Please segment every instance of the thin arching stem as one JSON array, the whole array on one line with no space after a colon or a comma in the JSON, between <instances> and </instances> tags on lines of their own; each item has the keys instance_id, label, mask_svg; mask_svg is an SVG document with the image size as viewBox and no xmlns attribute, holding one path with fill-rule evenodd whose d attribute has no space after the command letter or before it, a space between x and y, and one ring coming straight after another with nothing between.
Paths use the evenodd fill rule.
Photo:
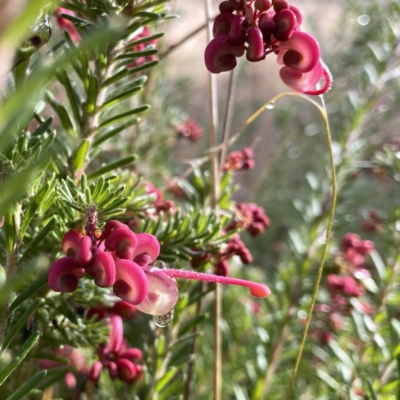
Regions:
<instances>
[{"instance_id":1,"label":"thin arching stem","mask_svg":"<svg viewBox=\"0 0 400 400\"><path fill-rule=\"evenodd\" d=\"M221 145L210 149L210 157L213 153L217 153L224 147L229 146L236 141L245 128L257 118L261 114L272 106L281 98L287 96L294 96L302 98L314 105L320 112L324 121L331 169L332 191L332 198L328 223L326 231L326 236L325 243L323 248L316 278L313 290L312 298L309 307L308 314L302 337L288 389L285 399L289 400L291 396L293 387L295 381L302 356L317 296L323 271L330 236L332 228L334 215L336 204L337 190L335 164L334 163L332 143L328 117L324 107L321 107L318 103L303 95L297 93L285 92L276 96L259 108L256 112L252 114L231 138L227 138Z\"/></svg>"},{"instance_id":2,"label":"thin arching stem","mask_svg":"<svg viewBox=\"0 0 400 400\"><path fill-rule=\"evenodd\" d=\"M287 400L291 399L292 390L297 374L305 344L318 292L323 271L330 236L332 228L337 196L336 175L333 153L332 143L328 117L325 109L309 99L307 100L311 101L319 109L323 117L324 121L327 141L331 168L332 192L332 198L330 211L327 229L326 230L325 243L323 248L315 282L312 296L308 311L308 314L301 341L293 370L286 397Z\"/></svg>"}]
</instances>

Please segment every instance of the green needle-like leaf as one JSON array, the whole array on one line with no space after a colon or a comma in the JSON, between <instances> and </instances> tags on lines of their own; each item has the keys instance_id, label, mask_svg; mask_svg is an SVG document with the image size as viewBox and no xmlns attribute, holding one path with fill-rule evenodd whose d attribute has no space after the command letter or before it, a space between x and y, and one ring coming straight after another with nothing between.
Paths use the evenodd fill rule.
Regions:
<instances>
[{"instance_id":1,"label":"green needle-like leaf","mask_svg":"<svg viewBox=\"0 0 400 400\"><path fill-rule=\"evenodd\" d=\"M7 400L18 400L20 399L27 394L33 389L45 378L47 374L46 370L42 371L41 371L35 375L26 382L15 391L12 395L7 398Z\"/></svg>"},{"instance_id":2,"label":"green needle-like leaf","mask_svg":"<svg viewBox=\"0 0 400 400\"><path fill-rule=\"evenodd\" d=\"M114 170L128 165L136 160L136 156L134 154L133 156L129 156L117 161L113 163L111 163L99 169L93 173L87 176L88 180L91 180Z\"/></svg>"}]
</instances>

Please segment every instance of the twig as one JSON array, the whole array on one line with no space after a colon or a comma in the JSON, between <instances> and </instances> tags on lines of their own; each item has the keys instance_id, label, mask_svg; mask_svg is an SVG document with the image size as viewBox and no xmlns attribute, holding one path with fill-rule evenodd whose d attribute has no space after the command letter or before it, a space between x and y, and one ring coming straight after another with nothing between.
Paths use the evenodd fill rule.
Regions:
<instances>
[{"instance_id":1,"label":"twig","mask_svg":"<svg viewBox=\"0 0 400 400\"><path fill-rule=\"evenodd\" d=\"M214 314L214 335L215 349L214 372L214 400L221 400L221 373L222 369L221 360L221 333L219 328L219 324L221 312L221 290L220 285L216 285L215 293ZM210 118L210 147L216 147L216 141L218 122L218 101L216 75L209 73ZM210 154L211 180L212 184L211 201L211 208L216 211L218 207L219 185L218 162L216 153ZM205 0L205 7L208 31L208 41L212 40L212 20L211 16L212 8L212 4L211 0Z\"/></svg>"},{"instance_id":2,"label":"twig","mask_svg":"<svg viewBox=\"0 0 400 400\"><path fill-rule=\"evenodd\" d=\"M220 172L221 174L226 157L228 146L224 144L227 143L229 136L229 132L231 127L233 107L234 103L234 91L236 80L236 74L235 69L231 71L230 76L228 89L228 93L227 104L224 122L223 128L222 145L221 153L220 158Z\"/></svg>"},{"instance_id":3,"label":"twig","mask_svg":"<svg viewBox=\"0 0 400 400\"><path fill-rule=\"evenodd\" d=\"M206 28L207 28L208 24L214 20L216 16L212 17L206 22L197 28L190 32L183 38L177 42L171 45L162 53L161 52L160 58L164 58L168 56L171 52L175 50L194 36L196 35Z\"/></svg>"},{"instance_id":4,"label":"twig","mask_svg":"<svg viewBox=\"0 0 400 400\"><path fill-rule=\"evenodd\" d=\"M190 394L190 385L193 375L194 369L195 359L196 358L192 357L189 362L187 370L187 375L184 388L184 400L189 400ZM197 303L196 310L196 317L200 317L202 303L201 296ZM196 350L196 337L194 337L193 340L190 352L191 355L194 355ZM193 330L193 334L198 332L198 325L197 323ZM203 290L203 283L200 288L200 292L204 291Z\"/></svg>"}]
</instances>

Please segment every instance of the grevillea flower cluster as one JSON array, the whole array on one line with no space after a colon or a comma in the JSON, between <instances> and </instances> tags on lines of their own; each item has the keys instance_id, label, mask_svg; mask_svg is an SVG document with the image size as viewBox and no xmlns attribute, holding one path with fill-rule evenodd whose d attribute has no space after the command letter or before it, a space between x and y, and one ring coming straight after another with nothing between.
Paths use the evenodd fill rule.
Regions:
<instances>
[{"instance_id":1,"label":"grevillea flower cluster","mask_svg":"<svg viewBox=\"0 0 400 400\"><path fill-rule=\"evenodd\" d=\"M79 33L72 22L71 21L67 19L62 17L61 14L65 14L75 16L75 14L73 11L59 7L55 10L54 14L56 18L57 23L60 29L67 32L69 35L72 41L76 43L80 41L81 37Z\"/></svg>"},{"instance_id":2,"label":"grevillea flower cluster","mask_svg":"<svg viewBox=\"0 0 400 400\"><path fill-rule=\"evenodd\" d=\"M348 233L343 236L341 243L340 250L335 256L335 261L340 269L340 274L329 274L326 279L327 287L330 299L328 304L320 304L316 306L318 320L317 327L312 331L312 335L318 339L323 344L327 344L333 337L333 333L341 329L343 324L343 317L349 315L353 309L355 304L358 304L359 310L363 313L367 314L372 311L372 307L363 297L366 291L364 284L364 279L370 279L370 274L366 260L366 256L371 252L374 247L373 241L367 240L362 240L356 233ZM357 303L351 299L358 299Z\"/></svg>"},{"instance_id":3,"label":"grevillea flower cluster","mask_svg":"<svg viewBox=\"0 0 400 400\"><path fill-rule=\"evenodd\" d=\"M74 372L67 372L64 376L64 381L66 385L70 390L76 387L76 379L75 374L80 375L87 375L89 371L85 357L83 353L80 349L74 348L68 345L63 345L63 346L51 351L54 355L66 361L66 363L62 363L51 359L41 358L37 360L38 364L41 368L48 369L58 368L67 365L74 368Z\"/></svg>"},{"instance_id":4,"label":"grevillea flower cluster","mask_svg":"<svg viewBox=\"0 0 400 400\"><path fill-rule=\"evenodd\" d=\"M234 69L237 64L236 58L241 57L246 53L246 59L251 62L257 62L263 60L269 54L273 53L277 55L277 63L283 66L280 70L280 77L284 83L294 91L314 95L325 93L330 88L332 79L328 70L320 58L320 50L319 45L315 38L301 29L303 19L302 14L298 8L292 5L286 0L227 0L220 3L220 14L215 19L213 27L213 38L205 49L205 63L208 70L213 73L219 73ZM325 81L321 89L314 89L323 77Z\"/></svg>"},{"instance_id":5,"label":"grevillea flower cluster","mask_svg":"<svg viewBox=\"0 0 400 400\"><path fill-rule=\"evenodd\" d=\"M224 171L230 171L249 170L254 168L255 164L253 152L251 148L247 147L240 151L236 151L229 153L225 162L223 166Z\"/></svg>"},{"instance_id":6,"label":"grevillea flower cluster","mask_svg":"<svg viewBox=\"0 0 400 400\"><path fill-rule=\"evenodd\" d=\"M142 357L142 353L140 349L134 348L129 348L127 343L123 336L123 322L120 316L116 315L111 315L109 319L110 332L108 341L106 345L98 346L97 353L99 360L93 364L89 374L90 381L98 382L102 369L107 370L111 379L119 379L127 383L132 383L141 380L143 376L143 371L142 366L138 363Z\"/></svg>"},{"instance_id":7,"label":"grevillea flower cluster","mask_svg":"<svg viewBox=\"0 0 400 400\"><path fill-rule=\"evenodd\" d=\"M243 229L247 231L251 236L257 236L263 233L270 225L270 219L265 213L264 209L260 206L254 203L243 203L245 202L236 204L235 208L234 218L232 222L228 225L227 230L238 229Z\"/></svg>"},{"instance_id":8,"label":"grevillea flower cluster","mask_svg":"<svg viewBox=\"0 0 400 400\"><path fill-rule=\"evenodd\" d=\"M86 275L92 277L96 285L103 288L111 287L115 295L131 304L135 305L137 310L155 316L161 316L169 313L177 302L179 295L178 287L175 278L179 278L237 285L248 287L252 295L259 297L264 297L270 294L269 288L263 284L232 278L225 278L209 274L203 274L191 271L162 268L158 268L148 265L155 261L160 251L160 245L156 237L150 234L132 232L127 225L115 220L107 222L102 232L97 232L95 228L95 219L92 215L87 224L85 232L69 231L63 236L62 249L66 256L57 260L51 265L48 276L48 285L56 292L74 292L78 286L78 281Z\"/></svg>"},{"instance_id":9,"label":"grevillea flower cluster","mask_svg":"<svg viewBox=\"0 0 400 400\"><path fill-rule=\"evenodd\" d=\"M158 214L161 212L167 213L169 211L175 211L175 205L174 201L166 199L164 199L163 192L159 189L157 189L153 183L149 182L146 185L146 193L155 195L155 199L153 205L152 205L155 210L156 214Z\"/></svg>"},{"instance_id":10,"label":"grevillea flower cluster","mask_svg":"<svg viewBox=\"0 0 400 400\"><path fill-rule=\"evenodd\" d=\"M234 256L238 256L243 264L249 264L252 262L253 258L250 251L241 239L239 234L234 234L230 239L224 247L219 251L213 264L214 266L215 274L223 276L227 276L229 272L229 268L228 261Z\"/></svg>"},{"instance_id":11,"label":"grevillea flower cluster","mask_svg":"<svg viewBox=\"0 0 400 400\"><path fill-rule=\"evenodd\" d=\"M144 56L136 58L132 63L127 64L127 68L132 68L140 66L148 62L157 61L158 57L155 55L148 56ZM150 40L137 44L133 46L132 51L137 52L143 51L150 47L156 48L158 43L156 39L150 39ZM132 42L147 38L147 37L152 36L147 26L145 26L140 34L134 36L131 40Z\"/></svg>"},{"instance_id":12,"label":"grevillea flower cluster","mask_svg":"<svg viewBox=\"0 0 400 400\"><path fill-rule=\"evenodd\" d=\"M176 130L179 136L177 137L183 137L189 139L194 142L195 142L201 139L203 135L203 130L202 128L195 120L191 119L187 119L187 120L183 122L177 126Z\"/></svg>"}]
</instances>

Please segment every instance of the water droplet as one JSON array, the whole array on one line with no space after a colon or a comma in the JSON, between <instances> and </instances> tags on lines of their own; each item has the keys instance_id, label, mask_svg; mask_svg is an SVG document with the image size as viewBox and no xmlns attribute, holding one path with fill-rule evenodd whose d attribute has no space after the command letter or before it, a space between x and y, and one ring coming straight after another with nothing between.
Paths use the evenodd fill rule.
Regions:
<instances>
[{"instance_id":1,"label":"water droplet","mask_svg":"<svg viewBox=\"0 0 400 400\"><path fill-rule=\"evenodd\" d=\"M370 23L370 19L369 15L365 14L362 15L361 15L357 18L357 22L361 25L364 26L368 25L369 21Z\"/></svg>"},{"instance_id":2,"label":"water droplet","mask_svg":"<svg viewBox=\"0 0 400 400\"><path fill-rule=\"evenodd\" d=\"M154 268L155 267L161 269L167 269L167 267L165 263L162 261L158 260L153 263Z\"/></svg>"},{"instance_id":3,"label":"water droplet","mask_svg":"<svg viewBox=\"0 0 400 400\"><path fill-rule=\"evenodd\" d=\"M271 102L267 104L266 107L267 109L271 110L275 108L275 102Z\"/></svg>"},{"instance_id":4,"label":"water droplet","mask_svg":"<svg viewBox=\"0 0 400 400\"><path fill-rule=\"evenodd\" d=\"M174 316L174 309L171 310L171 311L163 315L161 315L153 316L153 320L156 326L163 328L168 326L172 321Z\"/></svg>"}]
</instances>

